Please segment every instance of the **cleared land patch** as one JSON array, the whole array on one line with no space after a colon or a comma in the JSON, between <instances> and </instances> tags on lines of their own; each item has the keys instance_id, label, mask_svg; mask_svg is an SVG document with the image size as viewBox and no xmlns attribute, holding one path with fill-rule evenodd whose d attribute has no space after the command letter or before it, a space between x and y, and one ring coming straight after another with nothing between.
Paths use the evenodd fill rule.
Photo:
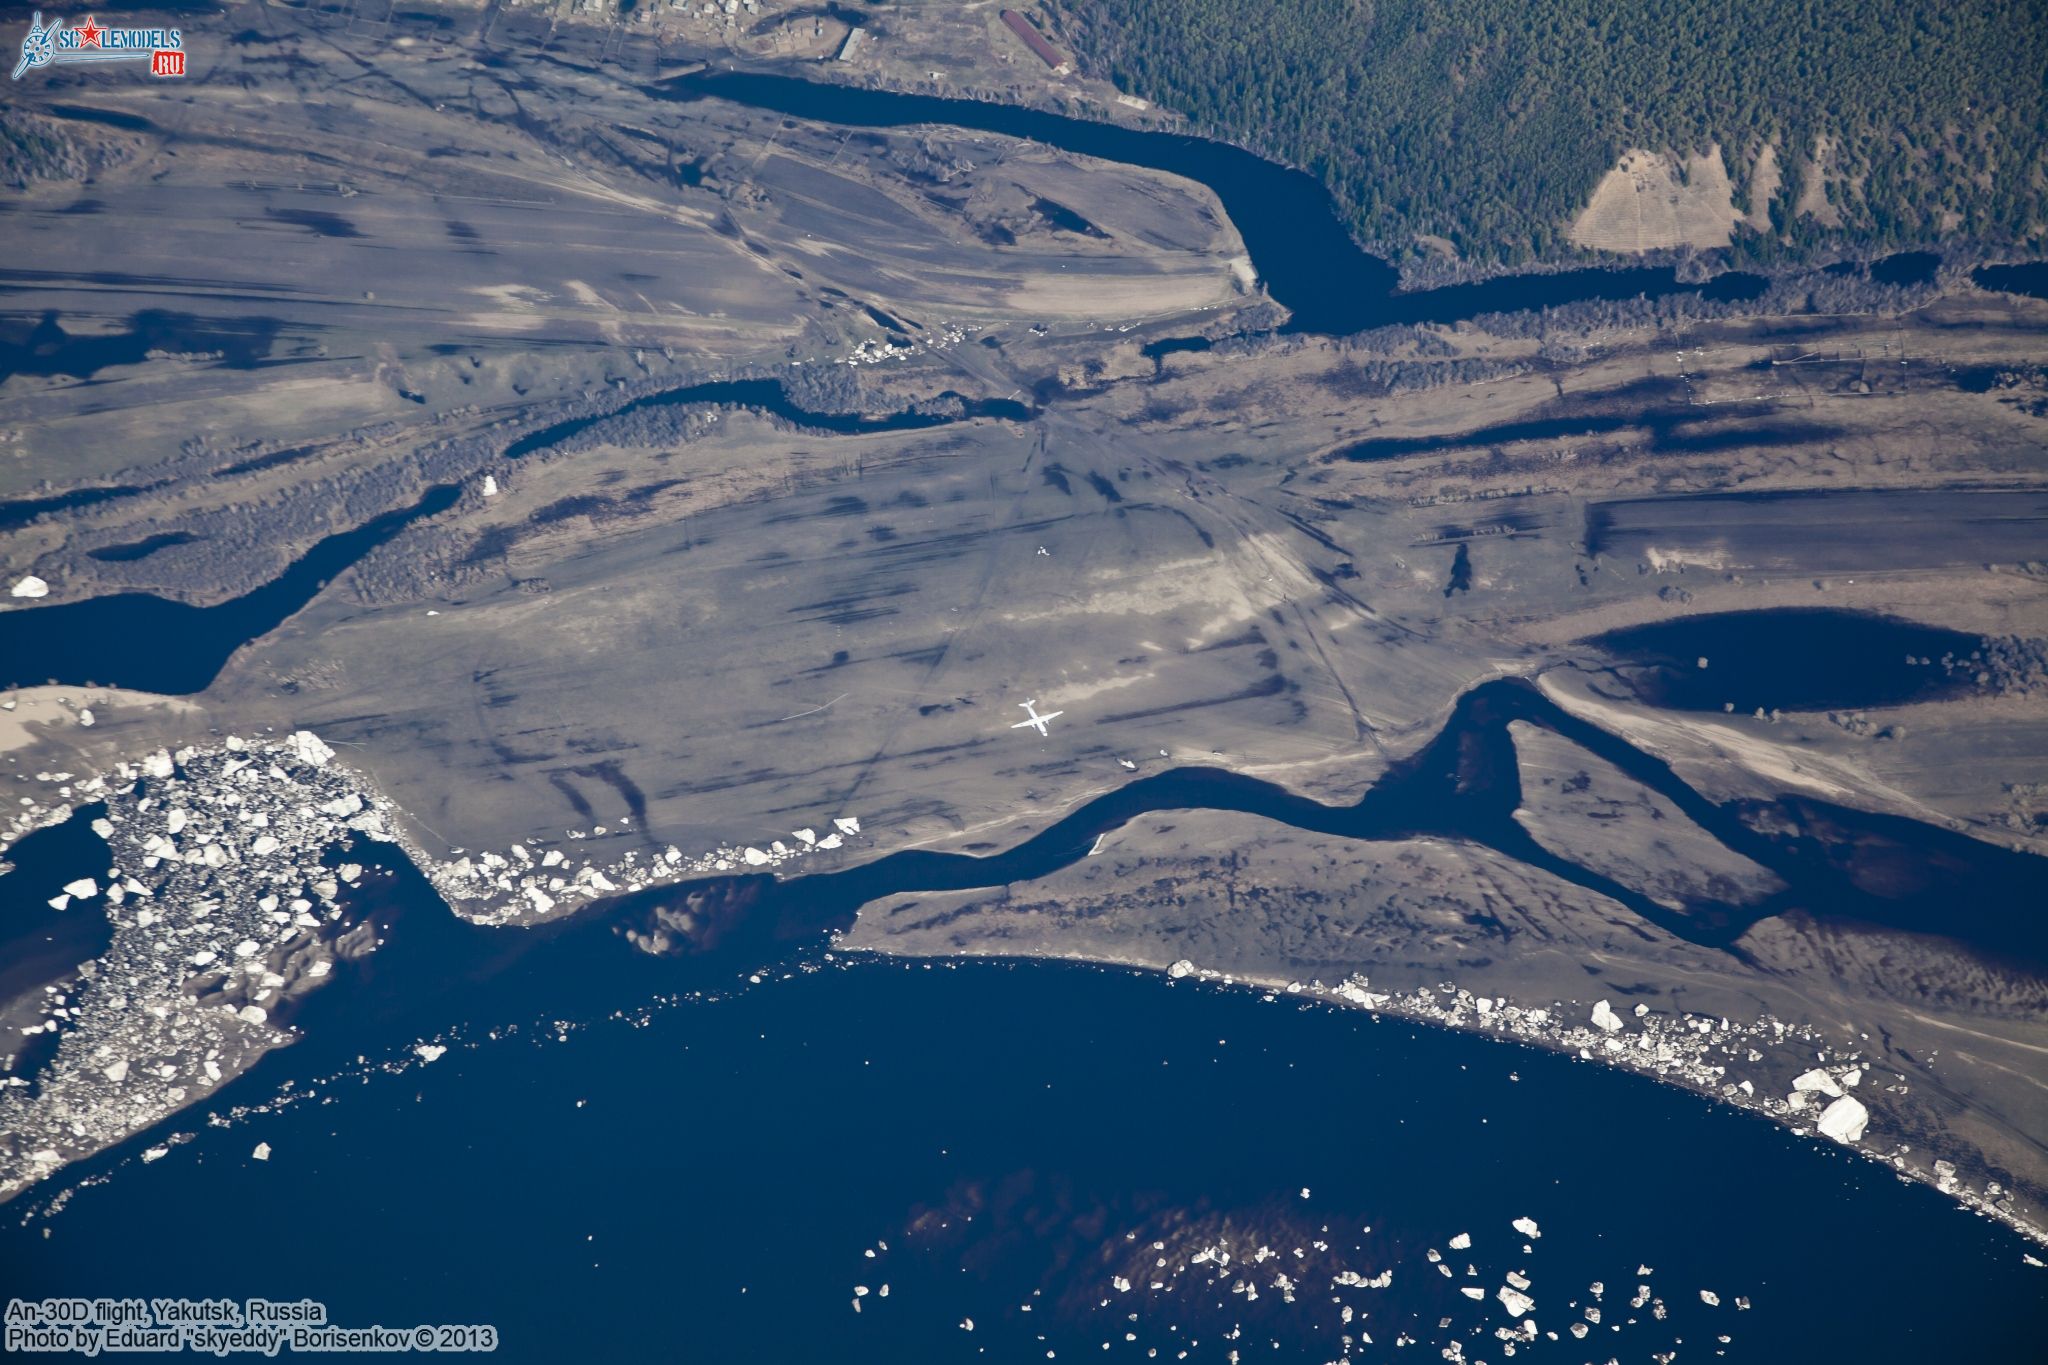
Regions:
<instances>
[{"instance_id":1,"label":"cleared land patch","mask_svg":"<svg viewBox=\"0 0 2048 1365\"><path fill-rule=\"evenodd\" d=\"M1732 187L1718 146L1680 160L1673 155L1637 148L1625 152L1615 167L1602 177L1589 203L1574 222L1569 236L1576 245L1625 254L1637 254L1680 246L1707 248L1727 246L1732 240L1734 224L1743 220L1734 208Z\"/></svg>"}]
</instances>

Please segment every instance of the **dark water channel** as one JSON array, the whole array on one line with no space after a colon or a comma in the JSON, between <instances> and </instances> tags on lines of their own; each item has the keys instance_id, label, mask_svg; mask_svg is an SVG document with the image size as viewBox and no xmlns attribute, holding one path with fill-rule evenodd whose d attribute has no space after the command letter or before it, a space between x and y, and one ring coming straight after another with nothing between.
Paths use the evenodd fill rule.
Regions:
<instances>
[{"instance_id":1,"label":"dark water channel","mask_svg":"<svg viewBox=\"0 0 2048 1365\"><path fill-rule=\"evenodd\" d=\"M1685 295L1729 301L1760 296L1769 285L1763 277L1729 272L1704 283L1681 283L1673 267L1596 268L1515 276L1424 291L1401 292L1396 268L1357 246L1324 185L1313 177L1225 143L1178 133L1144 131L988 102L880 91L752 72L709 71L665 82L652 92L675 101L714 98L788 116L849 127L880 128L941 124L1029 139L1077 153L1171 173L1200 182L1216 193L1272 296L1293 314L1285 331L1342 335L1396 323L1451 323L1489 314L1548 308L1576 302Z\"/></svg>"}]
</instances>

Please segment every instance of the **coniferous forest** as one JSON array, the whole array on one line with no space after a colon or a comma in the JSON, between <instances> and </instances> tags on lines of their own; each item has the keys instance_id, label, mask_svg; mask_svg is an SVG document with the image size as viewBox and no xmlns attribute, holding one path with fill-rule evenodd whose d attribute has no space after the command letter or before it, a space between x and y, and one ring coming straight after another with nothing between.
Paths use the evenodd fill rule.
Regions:
<instances>
[{"instance_id":1,"label":"coniferous forest","mask_svg":"<svg viewBox=\"0 0 2048 1365\"><path fill-rule=\"evenodd\" d=\"M1690 152L1721 144L1744 211L1750 165L1760 146L1775 144L1783 177L1768 209L1775 231L1738 233L1736 254L1758 262L1846 247L1869 252L1933 244L2042 251L2048 229L2048 0L1389 0L1062 0L1070 38L1090 71L1192 118L1197 128L1306 168L1328 183L1361 239L1395 256L1413 250L1417 234L1443 236L1471 261L1502 265L1567 254L1566 230L1602 175L1628 147ZM1837 228L1793 211L1815 148L1825 148Z\"/></svg>"}]
</instances>

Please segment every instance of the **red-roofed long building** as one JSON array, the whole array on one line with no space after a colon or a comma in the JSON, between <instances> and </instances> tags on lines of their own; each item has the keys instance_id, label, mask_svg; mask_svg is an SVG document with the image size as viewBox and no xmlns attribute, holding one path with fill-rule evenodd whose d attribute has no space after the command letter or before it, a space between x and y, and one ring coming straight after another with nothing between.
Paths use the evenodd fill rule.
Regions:
<instances>
[{"instance_id":1,"label":"red-roofed long building","mask_svg":"<svg viewBox=\"0 0 2048 1365\"><path fill-rule=\"evenodd\" d=\"M1001 20L1037 55L1057 74L1068 69L1069 63L1050 44L1028 19L1016 11L1005 9L1000 12Z\"/></svg>"}]
</instances>

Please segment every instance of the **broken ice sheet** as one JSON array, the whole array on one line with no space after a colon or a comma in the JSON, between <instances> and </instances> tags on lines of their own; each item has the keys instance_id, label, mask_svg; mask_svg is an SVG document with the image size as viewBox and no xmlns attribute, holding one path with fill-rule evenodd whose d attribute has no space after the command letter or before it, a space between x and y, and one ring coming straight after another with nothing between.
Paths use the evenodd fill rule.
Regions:
<instances>
[{"instance_id":1,"label":"broken ice sheet","mask_svg":"<svg viewBox=\"0 0 2048 1365\"><path fill-rule=\"evenodd\" d=\"M1853 1097L1843 1096L1834 1100L1820 1116L1817 1127L1822 1134L1844 1144L1854 1143L1862 1139L1869 1116L1867 1108Z\"/></svg>"}]
</instances>

